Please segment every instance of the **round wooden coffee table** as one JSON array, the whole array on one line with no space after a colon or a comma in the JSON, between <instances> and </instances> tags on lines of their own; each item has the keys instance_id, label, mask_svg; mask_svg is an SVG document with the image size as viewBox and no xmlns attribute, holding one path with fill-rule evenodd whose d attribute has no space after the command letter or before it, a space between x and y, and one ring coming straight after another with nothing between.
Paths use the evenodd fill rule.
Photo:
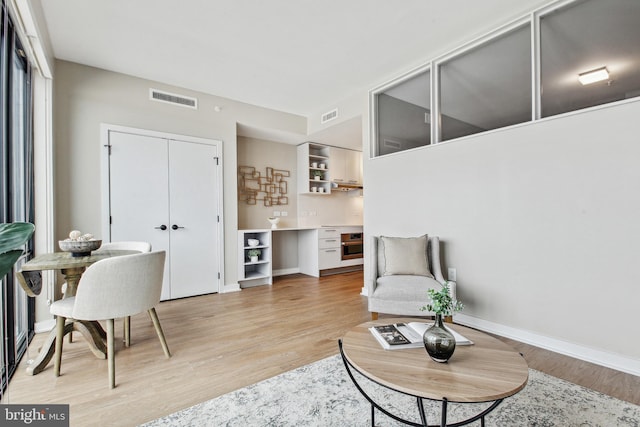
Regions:
<instances>
[{"instance_id":1,"label":"round wooden coffee table","mask_svg":"<svg viewBox=\"0 0 640 427\"><path fill-rule=\"evenodd\" d=\"M340 350L346 369L357 388L371 404L372 425L374 425L375 408L398 421L415 426L428 426L422 400L427 399L442 402L441 422L440 426L447 426L447 406L448 402L467 403L493 402L487 409L468 419L450 425L460 426L479 420L484 427L484 417L499 405L504 398L511 396L524 388L528 379L528 366L522 355L501 341L485 333L459 325L447 325L473 342L471 346L457 346L451 359L446 363L439 363L432 360L423 348L384 350L368 329L372 326L415 321L422 322L429 321L424 319L396 318L386 318L359 325L347 332L339 342ZM369 397L355 379L352 370L381 385L393 390L416 397L422 424L407 420L389 412Z\"/></svg>"}]
</instances>

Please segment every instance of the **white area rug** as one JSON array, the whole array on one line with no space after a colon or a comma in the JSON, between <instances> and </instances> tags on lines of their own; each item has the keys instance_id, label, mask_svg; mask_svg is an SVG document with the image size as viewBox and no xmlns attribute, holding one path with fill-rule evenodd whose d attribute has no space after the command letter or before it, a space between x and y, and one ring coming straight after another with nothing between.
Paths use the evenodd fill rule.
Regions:
<instances>
[{"instance_id":1,"label":"white area rug","mask_svg":"<svg viewBox=\"0 0 640 427\"><path fill-rule=\"evenodd\" d=\"M282 374L145 424L144 427L171 426L241 426L245 427L262 426L370 426L370 405L354 386L347 374L340 356L336 355ZM640 426L640 407L531 369L528 384L521 392L503 401L501 405L486 417L486 426L538 426L587 427ZM415 398L395 393L358 377L361 384L367 383L366 390L375 396L376 401L385 402L385 407L404 418L419 422ZM465 419L487 407L489 404L459 404L449 403L448 423ZM440 403L424 402L429 424L440 424ZM404 426L376 410L376 426ZM477 421L471 426L479 426L481 422Z\"/></svg>"}]
</instances>

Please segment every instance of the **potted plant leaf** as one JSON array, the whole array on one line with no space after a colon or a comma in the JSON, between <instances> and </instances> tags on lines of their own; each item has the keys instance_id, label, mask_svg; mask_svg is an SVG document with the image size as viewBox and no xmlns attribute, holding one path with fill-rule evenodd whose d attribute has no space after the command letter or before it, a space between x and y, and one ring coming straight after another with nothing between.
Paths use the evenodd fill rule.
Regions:
<instances>
[{"instance_id":1,"label":"potted plant leaf","mask_svg":"<svg viewBox=\"0 0 640 427\"><path fill-rule=\"evenodd\" d=\"M23 246L31 237L35 229L34 225L30 223L18 222L14 223L4 223L0 224L0 280L12 270L13 266L23 253Z\"/></svg>"},{"instance_id":2,"label":"potted plant leaf","mask_svg":"<svg viewBox=\"0 0 640 427\"><path fill-rule=\"evenodd\" d=\"M319 170L314 170L313 172L312 170L312 175L314 178L314 180L321 180L323 175L323 172Z\"/></svg>"},{"instance_id":3,"label":"potted plant leaf","mask_svg":"<svg viewBox=\"0 0 640 427\"><path fill-rule=\"evenodd\" d=\"M261 250L259 249L251 249L247 251L247 255L249 256L251 262L258 262L258 257L260 256L261 252Z\"/></svg>"},{"instance_id":4,"label":"potted plant leaf","mask_svg":"<svg viewBox=\"0 0 640 427\"><path fill-rule=\"evenodd\" d=\"M465 306L459 301L453 299L450 293L449 282L445 282L440 290L429 289L428 294L430 302L420 310L433 312L435 315L435 321L433 325L424 332L423 341L426 351L433 360L437 362L447 362L454 352L456 343L453 334L447 330L443 323L443 316L449 316L458 311L462 310Z\"/></svg>"}]
</instances>

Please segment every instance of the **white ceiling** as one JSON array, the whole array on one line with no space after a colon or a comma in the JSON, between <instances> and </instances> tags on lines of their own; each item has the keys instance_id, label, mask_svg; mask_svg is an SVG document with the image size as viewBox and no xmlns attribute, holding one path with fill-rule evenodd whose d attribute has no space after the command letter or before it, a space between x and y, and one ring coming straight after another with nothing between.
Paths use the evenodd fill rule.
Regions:
<instances>
[{"instance_id":1,"label":"white ceiling","mask_svg":"<svg viewBox=\"0 0 640 427\"><path fill-rule=\"evenodd\" d=\"M541 0L447 0L404 0L397 2L386 0L183 0L41 0L42 7L56 58L123 73L304 116L330 109L332 105L356 92L368 89L525 13L546 2Z\"/></svg>"}]
</instances>

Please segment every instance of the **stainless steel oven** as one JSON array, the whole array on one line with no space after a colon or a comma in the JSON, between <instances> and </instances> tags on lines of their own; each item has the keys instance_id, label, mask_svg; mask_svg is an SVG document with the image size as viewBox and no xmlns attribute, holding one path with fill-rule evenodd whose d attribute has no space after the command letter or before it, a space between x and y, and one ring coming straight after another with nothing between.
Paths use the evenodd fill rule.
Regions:
<instances>
[{"instance_id":1,"label":"stainless steel oven","mask_svg":"<svg viewBox=\"0 0 640 427\"><path fill-rule=\"evenodd\" d=\"M342 249L341 260L347 260L363 258L363 238L362 233L341 233L341 245Z\"/></svg>"}]
</instances>

